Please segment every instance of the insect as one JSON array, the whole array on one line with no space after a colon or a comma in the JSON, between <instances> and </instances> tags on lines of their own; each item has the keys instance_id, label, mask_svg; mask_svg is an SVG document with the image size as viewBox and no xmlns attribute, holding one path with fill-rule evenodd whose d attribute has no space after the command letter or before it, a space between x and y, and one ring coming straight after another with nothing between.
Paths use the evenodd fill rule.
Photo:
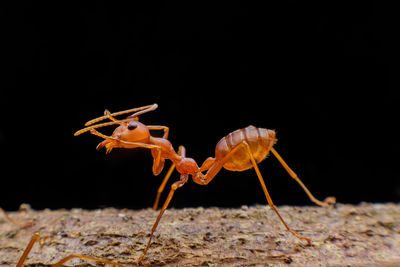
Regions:
<instances>
[{"instance_id":1,"label":"insect","mask_svg":"<svg viewBox=\"0 0 400 267\"><path fill-rule=\"evenodd\" d=\"M261 161L265 159L270 152L275 156L289 174L303 189L311 200L319 206L327 206L335 203L335 197L328 197L323 202L315 198L298 177L291 169L273 147L276 142L275 131L251 126L229 133L218 142L215 149L215 157L209 157L199 166L194 159L187 157L185 148L180 146L177 153L168 139L169 128L165 126L154 125L146 125L140 122L138 116L156 109L158 105L155 104L113 113L105 110L104 115L87 122L84 128L76 132L75 136L88 132L104 139L98 144L97 149L105 148L107 153L111 152L113 148L126 148L131 149L140 147L150 149L153 160L152 170L154 175L160 174L163 169L166 158L173 162L171 166L158 189L153 209L157 209L160 197L175 168L180 174L180 179L174 182L153 226L146 246L142 254L137 260L138 264L142 261L150 247L153 235L159 223L162 216L169 205L176 190L184 185L191 177L194 182L201 185L208 185L222 168L232 171L243 171L254 168L268 203L288 231L297 238L311 244L311 240L298 234L287 225L275 206L269 194L258 166ZM110 137L101 133L95 129L112 125L118 125ZM162 137L154 137L149 132L154 130L162 130L164 133ZM129 113L134 113L121 121L114 117ZM97 123L107 119L111 121L103 123ZM90 258L92 260L105 261L100 259Z\"/></svg>"},{"instance_id":2,"label":"insect","mask_svg":"<svg viewBox=\"0 0 400 267\"><path fill-rule=\"evenodd\" d=\"M278 160L293 179L299 183L311 200L318 205L325 206L335 203L335 197L329 197L322 202L315 198L298 177L290 168L273 147L276 141L275 131L251 126L233 132L222 138L217 144L215 150L215 157L208 157L200 167L192 158L186 157L185 147L180 146L177 154L168 140L169 127L163 126L148 126L140 122L138 116L147 112L155 110L158 106L157 104L141 107L118 112L111 114L107 109L103 115L86 123L87 127L76 132L75 136L88 132L105 139L97 146L97 150L105 147L107 154L114 148L134 148L141 147L150 149L153 160L152 170L154 175L160 174L163 169L166 158L172 161L172 165L166 175L158 189L153 209L157 208L160 196L175 167L180 174L180 179L174 182L154 224L146 247L138 262L142 261L150 246L152 238L161 218L171 201L176 190L184 185L191 175L193 182L202 185L207 185L218 173L223 168L232 171L242 171L254 168L268 203L288 231L296 237L310 244L310 239L298 234L287 225L276 208L269 194L260 171L257 165L271 152ZM96 129L111 125L119 125L110 136L99 133ZM150 134L150 130L164 130L164 137L154 137ZM128 113L134 113L123 120L118 120L114 117ZM106 119L112 120L110 122L95 124Z\"/></svg>"}]
</instances>

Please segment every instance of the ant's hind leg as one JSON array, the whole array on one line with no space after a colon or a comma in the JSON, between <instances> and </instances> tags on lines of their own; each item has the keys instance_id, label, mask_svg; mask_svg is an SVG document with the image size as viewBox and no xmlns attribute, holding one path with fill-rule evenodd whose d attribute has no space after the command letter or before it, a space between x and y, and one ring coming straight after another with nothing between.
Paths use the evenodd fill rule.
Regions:
<instances>
[{"instance_id":1,"label":"ant's hind leg","mask_svg":"<svg viewBox=\"0 0 400 267\"><path fill-rule=\"evenodd\" d=\"M259 180L265 195L267 199L267 201L269 205L274 211L279 218L280 220L288 231L295 236L300 239L307 241L308 244L311 244L311 240L309 238L302 236L298 235L295 231L291 230L280 215L273 202L269 194L265 184L262 176L255 159L254 158L251 151L250 146L246 143L248 142L242 142L244 143L255 171Z\"/></svg>"},{"instance_id":2,"label":"ant's hind leg","mask_svg":"<svg viewBox=\"0 0 400 267\"><path fill-rule=\"evenodd\" d=\"M309 197L311 201L315 203L320 206L327 206L330 204L335 204L336 202L336 198L334 197L327 197L323 202L315 198L307 188L302 182L295 172L291 169L277 152L274 148L271 148L271 151L285 169L289 174L303 189Z\"/></svg>"},{"instance_id":3,"label":"ant's hind leg","mask_svg":"<svg viewBox=\"0 0 400 267\"><path fill-rule=\"evenodd\" d=\"M252 154L250 147L246 141L244 141L237 145L227 154L221 159L217 159L217 160L209 159L203 165L207 166L208 170L205 175L199 175L193 177L193 181L199 184L204 185L208 184L216 175L220 171L223 166L231 157L233 155L240 149L245 148L247 152L258 177L265 195L267 199L269 205L277 215L285 227L288 231L299 239L307 241L308 244L312 243L309 238L298 235L297 233L290 229L288 225L286 224L276 208L268 192L261 174L258 168L258 166Z\"/></svg>"}]
</instances>

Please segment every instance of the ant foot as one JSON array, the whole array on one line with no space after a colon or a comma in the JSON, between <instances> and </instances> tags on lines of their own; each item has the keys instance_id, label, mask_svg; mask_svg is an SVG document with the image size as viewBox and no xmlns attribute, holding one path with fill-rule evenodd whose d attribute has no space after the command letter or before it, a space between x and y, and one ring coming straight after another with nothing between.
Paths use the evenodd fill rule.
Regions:
<instances>
[{"instance_id":1,"label":"ant foot","mask_svg":"<svg viewBox=\"0 0 400 267\"><path fill-rule=\"evenodd\" d=\"M336 198L334 197L328 197L324 200L324 204L325 203L329 205L333 205L336 204Z\"/></svg>"}]
</instances>

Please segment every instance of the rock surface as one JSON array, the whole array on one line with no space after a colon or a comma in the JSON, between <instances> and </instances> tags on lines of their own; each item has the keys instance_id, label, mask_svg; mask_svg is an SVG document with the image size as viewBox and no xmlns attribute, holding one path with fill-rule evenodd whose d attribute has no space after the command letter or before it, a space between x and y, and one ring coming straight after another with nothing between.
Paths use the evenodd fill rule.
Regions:
<instances>
[{"instance_id":1,"label":"rock surface","mask_svg":"<svg viewBox=\"0 0 400 267\"><path fill-rule=\"evenodd\" d=\"M143 265L160 266L392 266L400 266L400 205L392 204L368 204L364 203L356 206L339 204L335 207L295 207L283 206L277 208L289 226L300 234L312 239L312 245L297 239L287 231L272 210L267 206L244 206L238 209L202 208L168 209L162 218L147 255L143 261ZM25 266L48 266L71 254L81 254L115 261L131 267L144 250L153 224L159 213L150 209L140 210L120 210L109 208L91 211L78 209L49 211L51 210L36 211L28 209L9 214L13 218L20 221L33 221L35 225L22 228L8 222L0 214L0 266L15 266L18 260L33 234L37 232L44 238L42 246L35 244L25 263ZM97 266L95 262L74 259L67 262L65 266Z\"/></svg>"}]
</instances>

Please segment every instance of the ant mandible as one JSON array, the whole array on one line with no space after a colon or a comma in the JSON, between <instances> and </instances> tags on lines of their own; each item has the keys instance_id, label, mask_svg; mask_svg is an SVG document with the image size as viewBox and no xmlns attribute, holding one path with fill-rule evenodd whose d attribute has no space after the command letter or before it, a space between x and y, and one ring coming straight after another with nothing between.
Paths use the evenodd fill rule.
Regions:
<instances>
[{"instance_id":1,"label":"ant mandible","mask_svg":"<svg viewBox=\"0 0 400 267\"><path fill-rule=\"evenodd\" d=\"M327 206L336 202L334 197L328 197L323 202L315 198L298 177L291 169L273 147L276 142L275 131L251 126L229 133L218 142L215 149L215 157L206 158L200 168L194 159L186 157L186 150L182 145L176 153L168 139L169 128L165 126L150 126L139 122L138 116L147 112L155 110L159 105L155 104L141 107L113 113L106 110L103 116L94 119L85 123L87 127L76 132L75 136L88 132L104 139L97 147L98 150L104 147L109 154L113 148L135 148L140 147L150 149L153 160L152 170L154 175L160 174L164 167L165 159L171 160L172 164L170 168L158 189L153 209L157 209L160 196L167 182L175 168L180 174L180 180L173 183L165 201L153 226L146 248L137 261L138 264L143 260L150 246L153 235L163 214L169 205L176 190L184 185L191 175L194 182L201 185L207 185L218 173L223 168L232 171L243 171L254 168L268 203L288 231L294 236L311 244L310 239L298 234L287 225L276 208L269 194L258 166L260 162L266 158L270 151L278 160L289 174L303 189L312 201L320 206ZM59 262L57 266L73 257L120 265L116 263L81 255L71 255ZM111 125L119 125L110 136L104 135L95 129ZM150 134L150 130L163 130L165 134L161 137L155 137ZM134 113L123 120L118 120L114 117L129 113ZM95 124L106 119L112 120L110 122ZM32 246L24 252L27 254ZM32 245L35 241L33 237L31 241Z\"/></svg>"}]
</instances>

